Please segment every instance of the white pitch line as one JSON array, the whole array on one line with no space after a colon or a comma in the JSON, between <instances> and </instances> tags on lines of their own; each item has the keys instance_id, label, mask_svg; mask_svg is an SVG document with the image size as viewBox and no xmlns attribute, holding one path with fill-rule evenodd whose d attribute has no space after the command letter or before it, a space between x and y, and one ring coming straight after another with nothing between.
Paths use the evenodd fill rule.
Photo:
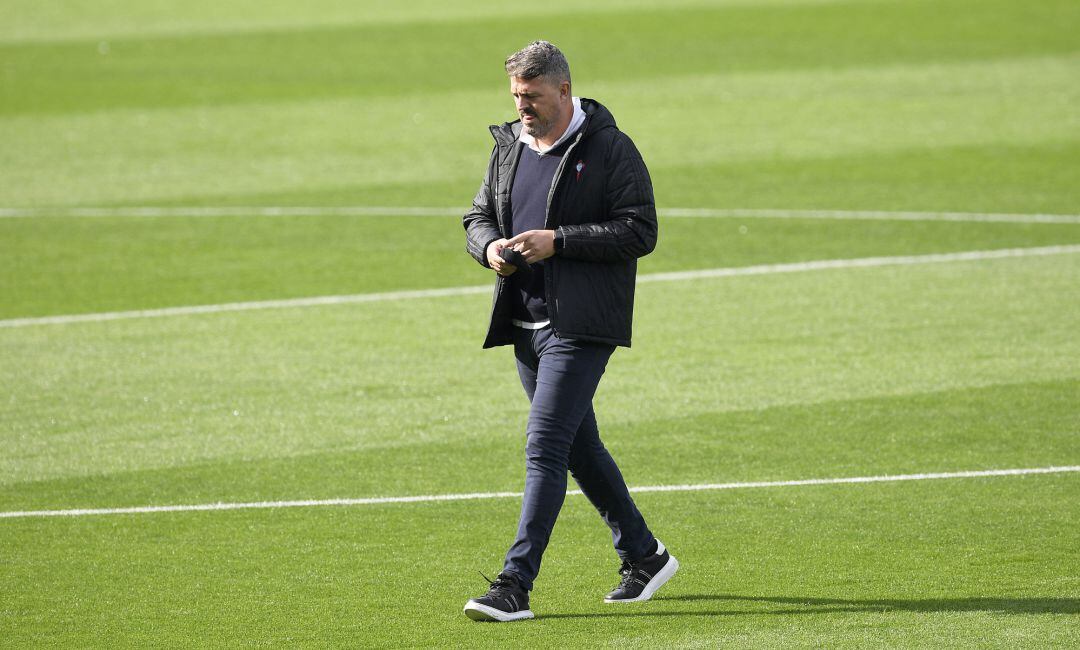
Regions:
<instances>
[{"instance_id":1,"label":"white pitch line","mask_svg":"<svg viewBox=\"0 0 1080 650\"><path fill-rule=\"evenodd\" d=\"M17 511L0 512L0 518L67 517L102 515L258 509L333 506L355 506L389 504L427 503L474 500L484 500L523 497L521 492L489 492L393 497L354 498L201 504L55 510ZM1054 467L946 472L793 480L649 486L628 488L633 493L702 491L871 483L1030 475L1080 472L1080 466L1052 466ZM566 494L577 496L583 493L579 490L570 490Z\"/></svg>"},{"instance_id":2,"label":"white pitch line","mask_svg":"<svg viewBox=\"0 0 1080 650\"><path fill-rule=\"evenodd\" d=\"M1080 224L1080 215L1070 214L978 213L965 212L836 210L760 209L669 208L661 210L661 216L666 217L691 218L753 218L776 219L816 219L839 220L904 221L965 222L1025 223L1040 224Z\"/></svg>"},{"instance_id":3,"label":"white pitch line","mask_svg":"<svg viewBox=\"0 0 1080 650\"><path fill-rule=\"evenodd\" d=\"M0 328L14 328L41 325L59 325L86 322L97 322L128 319L161 317L268 309L349 304L455 296L490 293L492 285L474 285L436 289L408 290L386 292L216 304L172 307L142 310L19 318L0 320ZM1022 257L1045 256L1080 253L1080 244L1038 247L968 251L908 256L891 256L808 261L802 262L644 274L637 278L640 283L680 281L713 278L803 272L836 269L912 265Z\"/></svg>"},{"instance_id":4,"label":"white pitch line","mask_svg":"<svg viewBox=\"0 0 1080 650\"><path fill-rule=\"evenodd\" d=\"M84 322L95 322L139 318L147 318L255 310L350 304L466 295L492 292L492 285L481 285L436 289L408 290L362 294L319 296L315 297L172 307L142 310L80 314L0 320L0 328L9 328L41 325L66 324Z\"/></svg>"},{"instance_id":5,"label":"white pitch line","mask_svg":"<svg viewBox=\"0 0 1080 650\"><path fill-rule=\"evenodd\" d=\"M638 278L638 282L661 282L752 275L802 272L833 269L860 268L913 265L1023 257L1080 253L1080 245L1060 245L1041 247L968 251L907 256L890 256L809 261L803 262L656 273L643 275Z\"/></svg>"},{"instance_id":6,"label":"white pitch line","mask_svg":"<svg viewBox=\"0 0 1080 650\"><path fill-rule=\"evenodd\" d=\"M432 217L463 216L465 209L449 207L339 206L186 206L164 207L142 206L121 206L116 207L0 208L0 218L28 218L51 217L75 218L124 217L147 218L183 217L282 217L337 216L347 217L362 216L411 216Z\"/></svg>"},{"instance_id":7,"label":"white pitch line","mask_svg":"<svg viewBox=\"0 0 1080 650\"><path fill-rule=\"evenodd\" d=\"M283 217L338 216L342 217L377 216L460 217L466 209L459 207L409 206L230 206L120 206L110 207L0 208L0 218L29 218L52 217L76 218L119 217L150 218L185 217ZM808 209L706 208L673 208L658 208L659 216L669 218L750 218L785 219L873 220L1030 223L1035 224L1080 224L1080 215L1072 214L956 212L934 211L828 210Z\"/></svg>"}]
</instances>

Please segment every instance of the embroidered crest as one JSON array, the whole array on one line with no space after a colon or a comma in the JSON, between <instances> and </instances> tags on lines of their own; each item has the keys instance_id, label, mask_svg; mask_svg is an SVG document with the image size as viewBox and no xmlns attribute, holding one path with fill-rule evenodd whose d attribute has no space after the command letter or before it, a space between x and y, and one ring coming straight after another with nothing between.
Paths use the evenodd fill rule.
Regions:
<instances>
[{"instance_id":1,"label":"embroidered crest","mask_svg":"<svg viewBox=\"0 0 1080 650\"><path fill-rule=\"evenodd\" d=\"M576 181L580 181L581 176L582 172L585 167L583 160L578 160L575 167L576 173Z\"/></svg>"}]
</instances>

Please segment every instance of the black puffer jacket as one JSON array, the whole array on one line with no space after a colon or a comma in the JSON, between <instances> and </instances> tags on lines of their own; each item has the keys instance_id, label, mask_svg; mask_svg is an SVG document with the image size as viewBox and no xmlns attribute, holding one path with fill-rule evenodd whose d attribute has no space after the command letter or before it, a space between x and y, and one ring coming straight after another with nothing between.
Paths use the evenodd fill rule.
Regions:
<instances>
[{"instance_id":1,"label":"black puffer jacket","mask_svg":"<svg viewBox=\"0 0 1080 650\"><path fill-rule=\"evenodd\" d=\"M654 249L657 239L657 222L651 181L643 160L629 137L618 130L610 112L598 102L582 98L580 103L587 118L564 155L549 191L545 229L556 230L556 255L545 261L546 297L552 329L558 337L598 341L623 346L630 346L637 260ZM467 237L467 252L487 268L486 247L494 240L510 237L510 196L520 148L520 121L489 127L496 142L483 183L463 219ZM512 343L510 282L499 276L495 288L491 321L484 348Z\"/></svg>"}]
</instances>

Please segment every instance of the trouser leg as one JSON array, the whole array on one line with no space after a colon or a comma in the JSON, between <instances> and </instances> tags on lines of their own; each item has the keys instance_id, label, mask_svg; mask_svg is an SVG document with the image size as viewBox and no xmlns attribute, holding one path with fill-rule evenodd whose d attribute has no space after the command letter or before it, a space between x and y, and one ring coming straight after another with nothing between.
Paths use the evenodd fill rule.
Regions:
<instances>
[{"instance_id":1,"label":"trouser leg","mask_svg":"<svg viewBox=\"0 0 1080 650\"><path fill-rule=\"evenodd\" d=\"M571 450L569 469L582 491L599 513L612 532L613 545L621 560L636 561L650 552L654 537L630 495L623 477L616 463L600 439L594 413L590 406L577 432Z\"/></svg>"},{"instance_id":2,"label":"trouser leg","mask_svg":"<svg viewBox=\"0 0 1080 650\"><path fill-rule=\"evenodd\" d=\"M517 536L506 557L504 571L515 574L529 589L539 570L540 562L565 496L567 472L573 462L575 476L584 491L612 529L617 551L625 558L643 557L652 541L652 536L629 496L620 473L600 441L591 400L614 347L607 345L558 339L548 330L518 332L515 349L522 384L532 403L527 430L526 457L526 484Z\"/></svg>"}]
</instances>

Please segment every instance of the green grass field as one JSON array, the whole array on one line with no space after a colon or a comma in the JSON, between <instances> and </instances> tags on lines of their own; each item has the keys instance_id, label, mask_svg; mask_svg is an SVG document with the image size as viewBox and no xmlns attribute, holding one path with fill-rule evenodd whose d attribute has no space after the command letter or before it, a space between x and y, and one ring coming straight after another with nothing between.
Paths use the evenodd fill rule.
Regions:
<instances>
[{"instance_id":1,"label":"green grass field","mask_svg":"<svg viewBox=\"0 0 1080 650\"><path fill-rule=\"evenodd\" d=\"M471 623L460 609L498 568L516 525L518 498L52 517L3 515L23 511L521 491L526 406L509 350L480 351L490 298L485 293L104 320L97 313L485 285L493 279L467 256L458 218L412 214L417 207L464 210L477 188L492 144L485 126L514 117L501 60L538 36L555 41L570 58L576 93L602 101L639 146L652 172L661 219L659 248L641 262L633 348L615 353L595 402L603 436L633 487L1080 466L1080 4L1067 0L803 0L547 3L542 7L493 3L215 2L9 0L0 6L0 533L0 647L262 646L365 647L1074 647L1080 645L1080 473L639 493L638 506L683 567L652 602L620 607L600 602L619 577L607 530L582 496L568 496L531 601L538 620L504 626ZM1016 255L730 275L663 278L656 273L1022 248ZM674 216L686 209L792 211L786 216ZM334 215L342 206L383 207L383 215ZM264 216L273 207L313 208L303 216ZM903 218L862 218L867 211L917 213ZM75 315L92 319L48 324L42 317Z\"/></svg>"}]
</instances>

